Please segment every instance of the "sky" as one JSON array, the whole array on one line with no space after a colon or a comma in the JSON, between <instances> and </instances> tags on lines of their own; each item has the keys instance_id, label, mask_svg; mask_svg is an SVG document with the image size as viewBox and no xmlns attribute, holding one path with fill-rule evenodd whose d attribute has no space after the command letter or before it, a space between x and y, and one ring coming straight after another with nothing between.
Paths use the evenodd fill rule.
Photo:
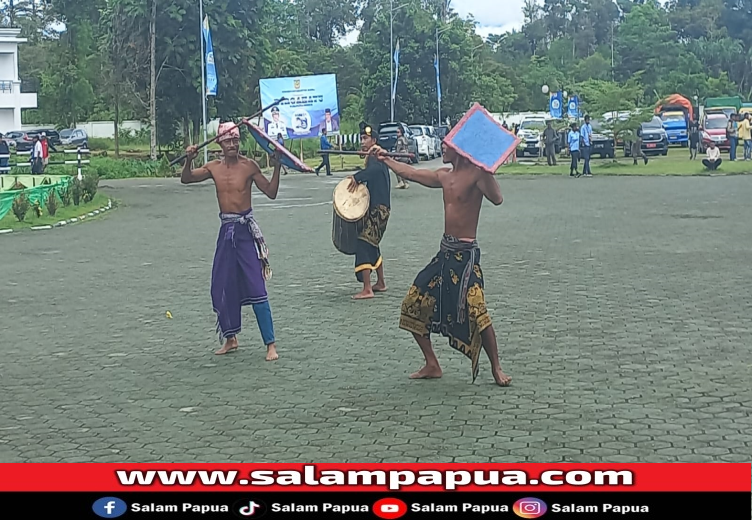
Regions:
<instances>
[{"instance_id":1,"label":"sky","mask_svg":"<svg viewBox=\"0 0 752 520\"><path fill-rule=\"evenodd\" d=\"M478 24L477 31L483 38L491 34L498 34L522 27L523 19L522 7L524 0L453 0L451 5L454 10L463 17L472 14Z\"/></svg>"}]
</instances>

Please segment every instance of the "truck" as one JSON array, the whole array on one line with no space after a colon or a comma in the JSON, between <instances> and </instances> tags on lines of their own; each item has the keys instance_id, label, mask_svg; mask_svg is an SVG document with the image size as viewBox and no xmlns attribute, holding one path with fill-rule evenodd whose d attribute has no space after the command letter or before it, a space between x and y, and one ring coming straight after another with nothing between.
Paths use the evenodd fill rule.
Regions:
<instances>
[{"instance_id":1,"label":"truck","mask_svg":"<svg viewBox=\"0 0 752 520\"><path fill-rule=\"evenodd\" d=\"M656 116L660 117L664 128L668 137L669 144L674 145L679 145L683 147L688 147L689 143L689 127L690 123L694 118L694 109L690 101L677 93L668 97L658 104L655 111Z\"/></svg>"},{"instance_id":2,"label":"truck","mask_svg":"<svg viewBox=\"0 0 752 520\"><path fill-rule=\"evenodd\" d=\"M702 115L717 113L724 113L728 119L733 115L740 112L743 106L742 98L738 96L730 96L726 97L707 98L701 108Z\"/></svg>"}]
</instances>

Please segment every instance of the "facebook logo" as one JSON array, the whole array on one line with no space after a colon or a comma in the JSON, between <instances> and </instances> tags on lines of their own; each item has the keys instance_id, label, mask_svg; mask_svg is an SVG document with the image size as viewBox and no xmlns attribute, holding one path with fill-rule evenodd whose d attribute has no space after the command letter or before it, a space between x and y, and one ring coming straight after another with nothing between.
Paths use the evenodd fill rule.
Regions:
<instances>
[{"instance_id":1,"label":"facebook logo","mask_svg":"<svg viewBox=\"0 0 752 520\"><path fill-rule=\"evenodd\" d=\"M125 514L128 508L126 503L121 499L114 497L104 497L95 501L92 507L93 512L100 517L105 518L116 518Z\"/></svg>"}]
</instances>

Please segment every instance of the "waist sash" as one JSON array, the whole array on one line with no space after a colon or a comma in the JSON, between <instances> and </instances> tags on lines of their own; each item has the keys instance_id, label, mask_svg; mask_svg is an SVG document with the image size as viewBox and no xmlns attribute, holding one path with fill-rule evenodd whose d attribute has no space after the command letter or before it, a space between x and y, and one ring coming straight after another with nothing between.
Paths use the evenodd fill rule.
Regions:
<instances>
[{"instance_id":1,"label":"waist sash","mask_svg":"<svg viewBox=\"0 0 752 520\"><path fill-rule=\"evenodd\" d=\"M249 230L253 237L258 257L262 261L264 279L268 281L272 276L272 272L268 258L269 252L262 233L259 226L254 217L252 207L249 211L243 214L229 213L220 213L219 217L221 221L222 225L228 224L232 224L227 231L226 240L232 240L233 246L236 248L234 231L235 231L234 224L247 225Z\"/></svg>"}]
</instances>

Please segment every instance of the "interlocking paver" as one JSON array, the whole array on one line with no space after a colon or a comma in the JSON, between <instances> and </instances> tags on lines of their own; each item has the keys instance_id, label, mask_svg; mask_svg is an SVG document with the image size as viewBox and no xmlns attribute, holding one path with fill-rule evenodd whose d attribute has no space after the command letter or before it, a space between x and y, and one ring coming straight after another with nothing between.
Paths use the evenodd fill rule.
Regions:
<instances>
[{"instance_id":1,"label":"interlocking paver","mask_svg":"<svg viewBox=\"0 0 752 520\"><path fill-rule=\"evenodd\" d=\"M274 277L268 285L282 359L267 364L251 309L246 310L240 351L219 359L208 288L218 222L212 186L183 187L174 179L103 181L101 189L124 203L103 219L48 232L11 234L0 237L0 382L0 462L190 462L194 461L543 462L747 462L752 454L749 282L752 277L752 177L680 178L500 178L506 201L500 208L484 207L479 231L488 304L498 335L503 365L515 379L510 389L494 387L485 358L477 384L471 385L469 363L438 337L435 345L446 374L441 381L409 381L406 376L420 365L420 352L410 336L397 328L400 300L414 277L435 253L442 233L441 193L416 186L393 193L393 213L383 246L389 292L369 302L354 302L348 297L357 290L350 257L342 256L331 244L331 192L341 177L287 176L276 202L255 196L256 213L270 248Z\"/></svg>"}]
</instances>

